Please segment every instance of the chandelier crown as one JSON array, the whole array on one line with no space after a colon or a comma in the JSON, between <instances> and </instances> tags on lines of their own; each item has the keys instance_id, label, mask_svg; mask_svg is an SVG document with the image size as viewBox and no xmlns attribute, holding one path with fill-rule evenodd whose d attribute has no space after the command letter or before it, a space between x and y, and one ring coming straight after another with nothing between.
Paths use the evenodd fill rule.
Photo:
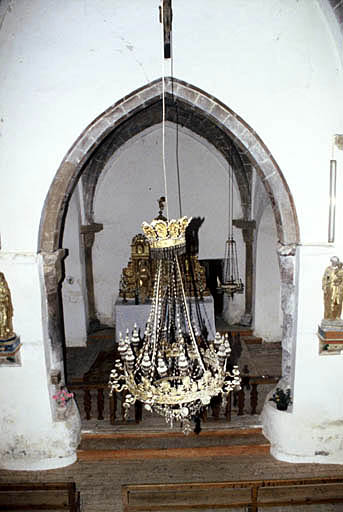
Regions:
<instances>
[{"instance_id":1,"label":"chandelier crown","mask_svg":"<svg viewBox=\"0 0 343 512\"><path fill-rule=\"evenodd\" d=\"M192 219L185 216L178 219L173 219L169 221L159 218L153 220L150 224L144 221L142 224L142 228L144 233L147 238L152 250L157 249L181 248L186 246L186 229Z\"/></svg>"}]
</instances>

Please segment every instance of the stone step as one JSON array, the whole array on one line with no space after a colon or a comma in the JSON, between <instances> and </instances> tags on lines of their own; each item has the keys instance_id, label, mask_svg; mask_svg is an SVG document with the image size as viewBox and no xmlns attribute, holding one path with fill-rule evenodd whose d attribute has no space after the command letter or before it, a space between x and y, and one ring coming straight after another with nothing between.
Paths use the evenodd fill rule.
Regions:
<instances>
[{"instance_id":1,"label":"stone step","mask_svg":"<svg viewBox=\"0 0 343 512\"><path fill-rule=\"evenodd\" d=\"M78 460L96 461L116 459L134 459L193 458L220 456L255 455L264 455L269 453L269 443L262 433L261 428L248 428L246 429L231 429L216 431L207 431L196 434L192 433L186 436L179 432L109 433L83 433L78 455Z\"/></svg>"},{"instance_id":2,"label":"stone step","mask_svg":"<svg viewBox=\"0 0 343 512\"><path fill-rule=\"evenodd\" d=\"M241 338L247 336L253 336L253 330L249 328L240 327L232 326L228 326L228 328L226 329L216 329L222 334L229 332L233 335L235 335L239 334Z\"/></svg>"},{"instance_id":3,"label":"stone step","mask_svg":"<svg viewBox=\"0 0 343 512\"><path fill-rule=\"evenodd\" d=\"M241 337L241 341L243 341L247 344L251 345L252 344L262 344L263 342L263 338L254 336L255 335L242 335Z\"/></svg>"}]
</instances>

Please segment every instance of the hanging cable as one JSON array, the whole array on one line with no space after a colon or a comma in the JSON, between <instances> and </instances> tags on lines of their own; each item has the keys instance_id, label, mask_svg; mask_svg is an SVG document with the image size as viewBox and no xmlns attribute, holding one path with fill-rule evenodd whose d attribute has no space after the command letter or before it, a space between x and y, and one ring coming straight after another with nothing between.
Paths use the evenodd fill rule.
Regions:
<instances>
[{"instance_id":1,"label":"hanging cable","mask_svg":"<svg viewBox=\"0 0 343 512\"><path fill-rule=\"evenodd\" d=\"M166 165L165 144L165 120L166 116L165 107L165 80L164 57L164 22L163 24L164 17L163 0L161 0L161 13L162 25L161 23L162 29L162 46L161 44L162 50L162 162L163 166L164 186L165 195L166 203L166 209L167 219L169 222L169 207L167 185Z\"/></svg>"},{"instance_id":2,"label":"hanging cable","mask_svg":"<svg viewBox=\"0 0 343 512\"><path fill-rule=\"evenodd\" d=\"M180 174L179 159L179 133L178 112L178 108L176 104L175 103L176 107L176 161L177 177L178 189L179 209L179 213L180 219L182 216L182 211L181 190Z\"/></svg>"},{"instance_id":3,"label":"hanging cable","mask_svg":"<svg viewBox=\"0 0 343 512\"><path fill-rule=\"evenodd\" d=\"M233 197L234 190L233 181L233 174L232 157L231 150L232 152L232 148L231 146L230 157L230 169L231 187L231 240L233 237L233 202L234 204Z\"/></svg>"},{"instance_id":4,"label":"hanging cable","mask_svg":"<svg viewBox=\"0 0 343 512\"><path fill-rule=\"evenodd\" d=\"M174 93L174 65L173 50L172 31L170 34L170 60L171 82L171 86L172 100L175 107L176 117L176 134L175 153L176 159L177 181L178 191L179 213L179 217L182 218L182 207L181 184L180 172L179 157L179 115L177 103L176 104ZM162 7L161 8L161 14L163 18L163 0L161 2Z\"/></svg>"},{"instance_id":5,"label":"hanging cable","mask_svg":"<svg viewBox=\"0 0 343 512\"><path fill-rule=\"evenodd\" d=\"M171 38L171 75L172 93L172 97L173 103L175 107L176 117L176 140L175 149L177 177L178 191L179 213L179 217L182 218L182 208L181 185L180 173L179 156L179 117L178 106L175 100L174 91L174 64L172 42ZM172 39L172 33L171 36Z\"/></svg>"},{"instance_id":6,"label":"hanging cable","mask_svg":"<svg viewBox=\"0 0 343 512\"><path fill-rule=\"evenodd\" d=\"M232 239L233 233L232 229L233 209L232 211L233 199L232 175L231 156L231 146L228 161L228 175L229 173L228 180L228 203L229 201L228 210L229 213L228 218L228 239Z\"/></svg>"}]
</instances>

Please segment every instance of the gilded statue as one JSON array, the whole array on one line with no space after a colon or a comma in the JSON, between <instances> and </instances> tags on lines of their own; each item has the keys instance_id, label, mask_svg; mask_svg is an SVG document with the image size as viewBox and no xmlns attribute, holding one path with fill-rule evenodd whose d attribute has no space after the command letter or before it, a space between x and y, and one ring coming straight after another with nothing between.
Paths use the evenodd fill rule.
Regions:
<instances>
[{"instance_id":1,"label":"gilded statue","mask_svg":"<svg viewBox=\"0 0 343 512\"><path fill-rule=\"evenodd\" d=\"M324 320L339 320L342 312L343 294L343 264L336 255L330 259L331 264L325 270L322 281L322 287L324 294Z\"/></svg>"},{"instance_id":2,"label":"gilded statue","mask_svg":"<svg viewBox=\"0 0 343 512\"><path fill-rule=\"evenodd\" d=\"M4 274L0 271L0 340L7 340L15 336L13 329L12 319L13 315L13 308L12 304L10 291L6 280Z\"/></svg>"},{"instance_id":3,"label":"gilded statue","mask_svg":"<svg viewBox=\"0 0 343 512\"><path fill-rule=\"evenodd\" d=\"M147 299L148 299L152 292L152 285L151 276L149 268L149 263L143 259L138 262L138 277L137 275L138 281L138 285L140 293L140 299L142 303L145 303Z\"/></svg>"}]
</instances>

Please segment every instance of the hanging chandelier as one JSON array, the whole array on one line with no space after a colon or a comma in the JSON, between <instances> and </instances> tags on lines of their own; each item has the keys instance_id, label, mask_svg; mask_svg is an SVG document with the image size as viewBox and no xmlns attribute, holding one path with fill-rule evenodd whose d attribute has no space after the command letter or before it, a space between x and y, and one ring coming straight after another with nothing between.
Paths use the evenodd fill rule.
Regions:
<instances>
[{"instance_id":1,"label":"hanging chandelier","mask_svg":"<svg viewBox=\"0 0 343 512\"><path fill-rule=\"evenodd\" d=\"M192 298L186 295L183 277L192 265L191 257L186 252L186 231L192 219L181 215L181 200L179 196L180 218L169 220L166 170L165 157L165 78L162 74L162 156L165 196L159 200L160 213L151 223L143 222L142 228L150 246L151 258L156 260L156 267L151 306L142 338L135 325L126 331L126 336L119 335L118 352L120 357L116 359L109 381L110 393L122 392L124 415L126 419L130 408L136 401L142 402L145 409L163 416L172 427L175 422L181 422L183 432L187 433L192 430L191 421L197 421L202 409L209 405L212 397L227 394L241 385L238 367L231 364L230 357L231 350L228 334L224 335L217 333L213 339L209 341L204 321L201 317L200 299L196 292ZM163 23L164 50L170 58L171 24L172 17L171 0L161 0L160 18ZM167 216L162 215L165 203Z\"/></svg>"},{"instance_id":2,"label":"hanging chandelier","mask_svg":"<svg viewBox=\"0 0 343 512\"><path fill-rule=\"evenodd\" d=\"M208 341L206 336L199 329L198 319L194 314L189 300L186 296L182 277L185 268L186 252L185 232L191 219L183 217L179 219L167 221L158 218L149 223L143 222L142 229L150 244L152 257L157 259L157 270L153 290L152 303L143 338L141 340L135 325L131 337L127 331L126 337L120 336L118 350L121 359L117 359L110 375L110 389L112 393L126 391L123 406L127 417L128 410L137 400L143 403L146 410L153 411L165 417L166 421L172 426L175 421L181 421L184 433L191 431L191 420L196 418L202 409L210 403L211 398L220 394L226 395L241 384L237 365L229 372L228 365L231 349L228 336L217 333L214 340Z\"/></svg>"},{"instance_id":3,"label":"hanging chandelier","mask_svg":"<svg viewBox=\"0 0 343 512\"><path fill-rule=\"evenodd\" d=\"M238 259L236 242L233 236L233 210L234 206L233 195L233 171L231 158L231 154L230 152L229 169L229 180L228 201L229 205L228 210L228 236L225 245L225 250L222 274L222 281L217 277L217 291L220 292L225 293L233 298L235 293L239 294L243 293L244 287L243 283L239 275Z\"/></svg>"}]
</instances>

